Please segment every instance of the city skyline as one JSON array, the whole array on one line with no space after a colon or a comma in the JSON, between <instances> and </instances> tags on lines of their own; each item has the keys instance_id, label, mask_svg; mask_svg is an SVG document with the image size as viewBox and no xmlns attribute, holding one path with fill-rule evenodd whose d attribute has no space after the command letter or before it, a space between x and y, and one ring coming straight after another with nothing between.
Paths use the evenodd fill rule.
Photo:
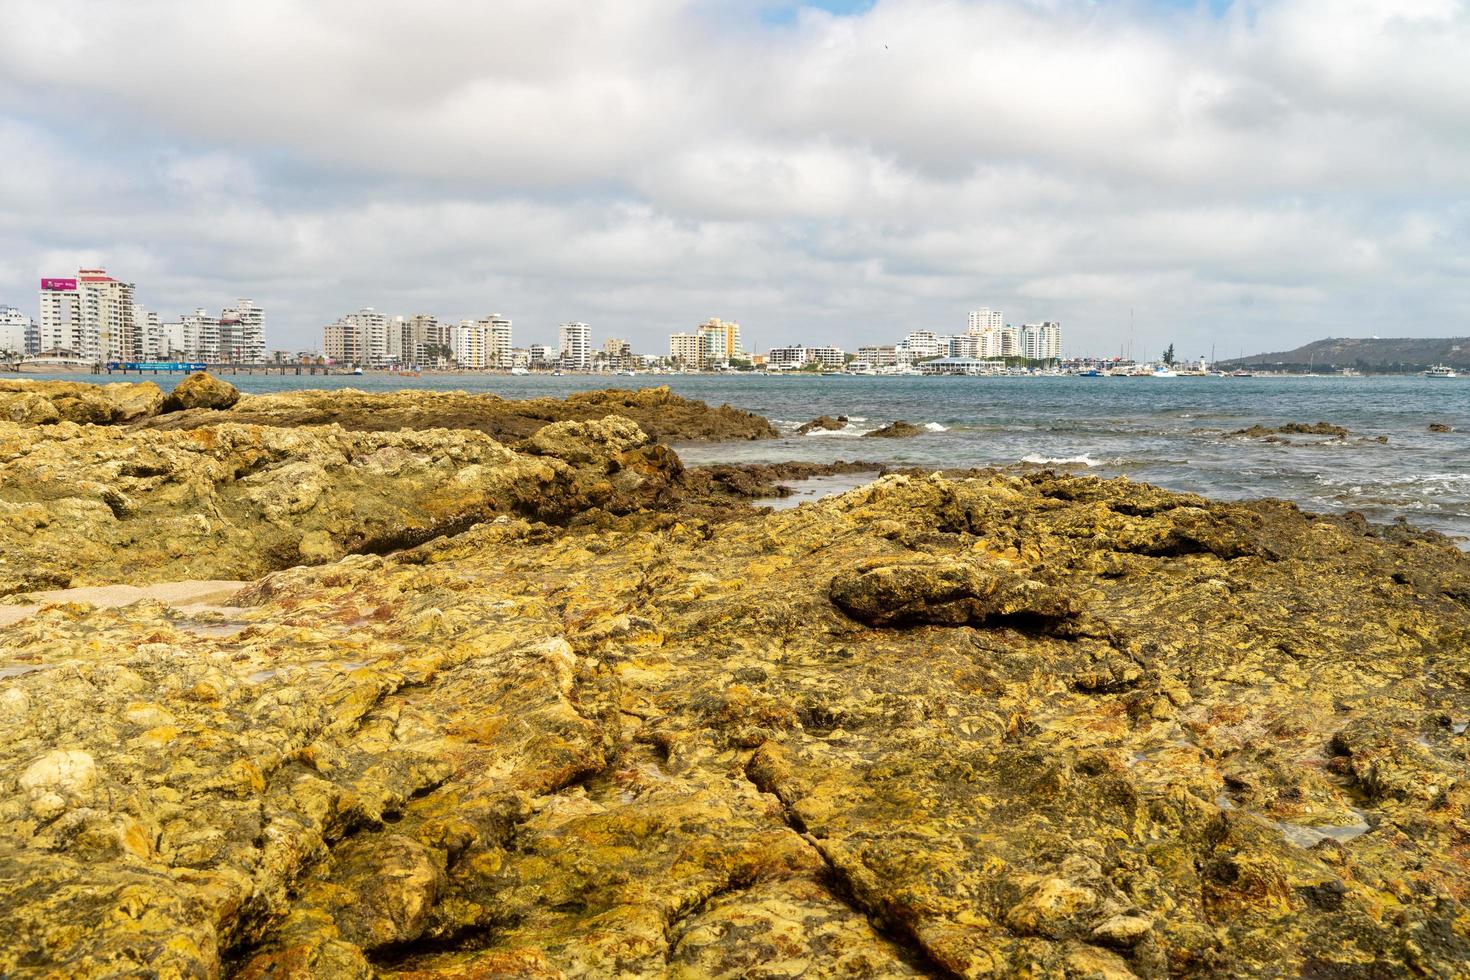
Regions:
<instances>
[{"instance_id":1,"label":"city skyline","mask_svg":"<svg viewBox=\"0 0 1470 980\"><path fill-rule=\"evenodd\" d=\"M0 12L0 302L27 309L36 279L59 269L106 267L150 285L150 308L189 311L201 296L255 296L272 310L268 347L306 348L337 312L369 305L408 312L505 310L548 339L571 317L652 350L668 332L716 310L740 319L759 342L882 342L894 326L943 330L979 296L1006 309L1036 309L1067 324L1072 350L1117 351L1128 342L1131 309L1134 352L1274 349L1330 335L1451 335L1470 331L1470 147L1459 136L1470 87L1459 60L1470 43L1470 5L1461 0L1081 3L1013 0L710 4L511 4L461 7L434 18L396 5L56 4L11 0ZM219 73L209 38L229 36L255 60L249 74ZM513 54L484 62L486 44Z\"/></svg>"}]
</instances>

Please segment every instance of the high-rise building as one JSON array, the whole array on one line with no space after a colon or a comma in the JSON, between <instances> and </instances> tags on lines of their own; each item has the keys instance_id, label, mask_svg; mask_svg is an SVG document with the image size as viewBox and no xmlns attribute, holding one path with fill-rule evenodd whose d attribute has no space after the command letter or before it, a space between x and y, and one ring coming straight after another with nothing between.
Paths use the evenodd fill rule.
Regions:
<instances>
[{"instance_id":1,"label":"high-rise building","mask_svg":"<svg viewBox=\"0 0 1470 980\"><path fill-rule=\"evenodd\" d=\"M325 327L323 333L323 353L334 362L363 366L383 367L391 363L389 327L387 318L370 307L342 317L336 322Z\"/></svg>"},{"instance_id":2,"label":"high-rise building","mask_svg":"<svg viewBox=\"0 0 1470 980\"><path fill-rule=\"evenodd\" d=\"M630 370L634 365L633 349L630 343L620 338L609 338L604 341L603 350L604 359L609 369L617 371Z\"/></svg>"},{"instance_id":3,"label":"high-rise building","mask_svg":"<svg viewBox=\"0 0 1470 980\"><path fill-rule=\"evenodd\" d=\"M918 330L908 334L898 346L907 352L907 359L910 363L940 356L947 351L947 343L941 345L940 339L934 332L926 330Z\"/></svg>"},{"instance_id":4,"label":"high-rise building","mask_svg":"<svg viewBox=\"0 0 1470 980\"><path fill-rule=\"evenodd\" d=\"M464 318L453 330L452 346L456 363L462 369L481 370L488 366L487 339L487 331L484 324Z\"/></svg>"},{"instance_id":5,"label":"high-rise building","mask_svg":"<svg viewBox=\"0 0 1470 980\"><path fill-rule=\"evenodd\" d=\"M412 361L416 364L427 365L452 355L452 327L448 324L441 324L434 315L426 314L414 314L409 322L413 343Z\"/></svg>"},{"instance_id":6,"label":"high-rise building","mask_svg":"<svg viewBox=\"0 0 1470 980\"><path fill-rule=\"evenodd\" d=\"M88 346L96 347L84 339L87 327L83 317L81 293L77 278L41 278L40 283L39 306L40 334L40 349L42 353L80 358Z\"/></svg>"},{"instance_id":7,"label":"high-rise building","mask_svg":"<svg viewBox=\"0 0 1470 980\"><path fill-rule=\"evenodd\" d=\"M1005 326L1002 311L985 308L969 312L969 321L968 332L973 335L978 335L991 330L1000 330Z\"/></svg>"},{"instance_id":8,"label":"high-rise building","mask_svg":"<svg viewBox=\"0 0 1470 980\"><path fill-rule=\"evenodd\" d=\"M510 319L497 314L491 314L477 322L484 333L486 367L507 368L512 366L511 350L513 346L512 337L512 323Z\"/></svg>"},{"instance_id":9,"label":"high-rise building","mask_svg":"<svg viewBox=\"0 0 1470 980\"><path fill-rule=\"evenodd\" d=\"M1031 360L1046 360L1061 358L1060 324L1055 322L1047 321L1041 323L1021 325L1019 336L1021 356Z\"/></svg>"},{"instance_id":10,"label":"high-rise building","mask_svg":"<svg viewBox=\"0 0 1470 980\"><path fill-rule=\"evenodd\" d=\"M241 298L234 307L224 309L220 316L220 355L223 360L247 363L261 363L265 361L264 312L250 300Z\"/></svg>"},{"instance_id":11,"label":"high-rise building","mask_svg":"<svg viewBox=\"0 0 1470 980\"><path fill-rule=\"evenodd\" d=\"M584 322L569 322L561 325L559 350L561 366L565 369L576 370L585 370L591 367L590 327Z\"/></svg>"},{"instance_id":12,"label":"high-rise building","mask_svg":"<svg viewBox=\"0 0 1470 980\"><path fill-rule=\"evenodd\" d=\"M78 272L77 279L80 290L85 331L83 337L83 358L96 362L112 360L137 360L142 346L132 317L135 286L110 277L104 269L83 269Z\"/></svg>"},{"instance_id":13,"label":"high-rise building","mask_svg":"<svg viewBox=\"0 0 1470 980\"><path fill-rule=\"evenodd\" d=\"M678 366L698 370L703 368L706 362L704 337L700 334L680 331L670 335L670 357Z\"/></svg>"},{"instance_id":14,"label":"high-rise building","mask_svg":"<svg viewBox=\"0 0 1470 980\"><path fill-rule=\"evenodd\" d=\"M13 307L0 305L0 353L8 357L15 357L37 353L31 347L34 331L34 326L31 318Z\"/></svg>"},{"instance_id":15,"label":"high-rise building","mask_svg":"<svg viewBox=\"0 0 1470 980\"><path fill-rule=\"evenodd\" d=\"M704 341L705 367L711 368L728 366L729 361L742 355L739 323L722 321L719 317L712 317L697 326L697 333Z\"/></svg>"},{"instance_id":16,"label":"high-rise building","mask_svg":"<svg viewBox=\"0 0 1470 980\"><path fill-rule=\"evenodd\" d=\"M133 318L140 340L139 358L143 360L159 360L165 357L163 330L159 315L135 303L133 307Z\"/></svg>"}]
</instances>

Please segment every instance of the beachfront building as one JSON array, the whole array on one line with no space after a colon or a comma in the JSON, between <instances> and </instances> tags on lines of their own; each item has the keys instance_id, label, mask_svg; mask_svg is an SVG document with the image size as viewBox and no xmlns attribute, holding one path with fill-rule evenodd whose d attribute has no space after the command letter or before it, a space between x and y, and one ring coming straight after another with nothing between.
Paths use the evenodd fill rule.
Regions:
<instances>
[{"instance_id":1,"label":"beachfront building","mask_svg":"<svg viewBox=\"0 0 1470 980\"><path fill-rule=\"evenodd\" d=\"M817 346L807 348L808 362L818 363L824 370L841 370L845 368L847 360L846 352L842 349L834 346Z\"/></svg>"},{"instance_id":2,"label":"beachfront building","mask_svg":"<svg viewBox=\"0 0 1470 980\"><path fill-rule=\"evenodd\" d=\"M39 306L39 337L40 353L80 357L85 347L84 334L87 330L82 313L81 292L76 278L41 278L40 283Z\"/></svg>"},{"instance_id":3,"label":"beachfront building","mask_svg":"<svg viewBox=\"0 0 1470 980\"><path fill-rule=\"evenodd\" d=\"M485 353L485 366L495 368L509 368L512 363L512 320L497 313L492 313L478 321L477 326L483 331L483 345Z\"/></svg>"},{"instance_id":4,"label":"beachfront building","mask_svg":"<svg viewBox=\"0 0 1470 980\"><path fill-rule=\"evenodd\" d=\"M452 348L456 363L461 369L482 370L488 365L487 332L481 322L464 319L453 330Z\"/></svg>"},{"instance_id":5,"label":"beachfront building","mask_svg":"<svg viewBox=\"0 0 1470 980\"><path fill-rule=\"evenodd\" d=\"M769 368L777 370L784 370L799 369L810 361L808 349L803 345L789 345L781 347L772 348L767 355L767 361Z\"/></svg>"},{"instance_id":6,"label":"beachfront building","mask_svg":"<svg viewBox=\"0 0 1470 980\"><path fill-rule=\"evenodd\" d=\"M36 325L32 319L14 307L0 305L0 351L10 355L22 356L36 354L39 350L39 334Z\"/></svg>"},{"instance_id":7,"label":"beachfront building","mask_svg":"<svg viewBox=\"0 0 1470 980\"><path fill-rule=\"evenodd\" d=\"M634 366L634 356L631 343L620 338L609 338L604 341L602 352L603 364L610 370L621 371L631 370Z\"/></svg>"},{"instance_id":8,"label":"beachfront building","mask_svg":"<svg viewBox=\"0 0 1470 980\"><path fill-rule=\"evenodd\" d=\"M537 344L530 344L527 349L531 367L550 367L556 361L557 351L547 345Z\"/></svg>"},{"instance_id":9,"label":"beachfront building","mask_svg":"<svg viewBox=\"0 0 1470 980\"><path fill-rule=\"evenodd\" d=\"M242 298L232 307L225 308L219 316L220 332L219 341L221 360L242 363L261 363L265 362L264 311L248 298Z\"/></svg>"},{"instance_id":10,"label":"beachfront building","mask_svg":"<svg viewBox=\"0 0 1470 980\"><path fill-rule=\"evenodd\" d=\"M978 356L982 358L1001 358L1022 356L1017 329L1013 327L1004 326L998 329L990 329L978 335Z\"/></svg>"},{"instance_id":11,"label":"beachfront building","mask_svg":"<svg viewBox=\"0 0 1470 980\"><path fill-rule=\"evenodd\" d=\"M67 354L95 364L106 360L136 359L142 346L133 318L134 285L114 279L102 269L83 269L71 278L42 278L40 289L40 316L39 342L43 351Z\"/></svg>"},{"instance_id":12,"label":"beachfront building","mask_svg":"<svg viewBox=\"0 0 1470 980\"><path fill-rule=\"evenodd\" d=\"M919 365L920 373L927 375L978 375L999 373L1004 370L1004 361L978 358L944 357L930 360Z\"/></svg>"},{"instance_id":13,"label":"beachfront building","mask_svg":"<svg viewBox=\"0 0 1470 980\"><path fill-rule=\"evenodd\" d=\"M1036 361L1060 359L1061 354L1060 323L1048 321L1043 323L1023 324L1019 333L1019 344L1022 357Z\"/></svg>"},{"instance_id":14,"label":"beachfront building","mask_svg":"<svg viewBox=\"0 0 1470 980\"><path fill-rule=\"evenodd\" d=\"M898 354L897 347L893 345L868 345L856 349L856 360L863 363L872 368L896 367L898 363Z\"/></svg>"},{"instance_id":15,"label":"beachfront building","mask_svg":"<svg viewBox=\"0 0 1470 980\"><path fill-rule=\"evenodd\" d=\"M742 352L739 323L722 321L719 317L711 317L697 326L696 331L704 343L704 367L709 368L727 367L730 360L742 357Z\"/></svg>"},{"instance_id":16,"label":"beachfront building","mask_svg":"<svg viewBox=\"0 0 1470 980\"><path fill-rule=\"evenodd\" d=\"M914 363L943 355L948 349L947 341L943 343L933 331L919 330L910 333L895 346L899 349L899 358L909 363Z\"/></svg>"},{"instance_id":17,"label":"beachfront building","mask_svg":"<svg viewBox=\"0 0 1470 980\"><path fill-rule=\"evenodd\" d=\"M947 342L946 355L951 358L974 358L979 356L979 337L972 334L962 334L944 338Z\"/></svg>"},{"instance_id":18,"label":"beachfront building","mask_svg":"<svg viewBox=\"0 0 1470 980\"><path fill-rule=\"evenodd\" d=\"M977 336L990 331L998 331L1005 327L1002 311L984 308L969 312L968 332L970 335Z\"/></svg>"},{"instance_id":19,"label":"beachfront building","mask_svg":"<svg viewBox=\"0 0 1470 980\"><path fill-rule=\"evenodd\" d=\"M669 336L669 356L672 363L679 367L698 370L703 368L706 364L704 339L700 334L680 331Z\"/></svg>"},{"instance_id":20,"label":"beachfront building","mask_svg":"<svg viewBox=\"0 0 1470 980\"><path fill-rule=\"evenodd\" d=\"M411 340L412 364L425 365L437 363L452 356L452 325L441 323L433 314L419 313L409 318L408 329ZM405 349L405 357L410 352Z\"/></svg>"},{"instance_id":21,"label":"beachfront building","mask_svg":"<svg viewBox=\"0 0 1470 980\"><path fill-rule=\"evenodd\" d=\"M163 360L166 354L163 328L159 314L148 310L139 304L133 304L133 319L140 337L139 357L144 360Z\"/></svg>"},{"instance_id":22,"label":"beachfront building","mask_svg":"<svg viewBox=\"0 0 1470 980\"><path fill-rule=\"evenodd\" d=\"M586 323L574 321L562 324L560 328L559 358L560 366L566 370L589 370L591 362L590 327Z\"/></svg>"},{"instance_id":23,"label":"beachfront building","mask_svg":"<svg viewBox=\"0 0 1470 980\"><path fill-rule=\"evenodd\" d=\"M335 363L377 367L387 366L394 359L391 352L390 325L386 317L370 307L342 317L335 323L323 328L323 353Z\"/></svg>"}]
</instances>

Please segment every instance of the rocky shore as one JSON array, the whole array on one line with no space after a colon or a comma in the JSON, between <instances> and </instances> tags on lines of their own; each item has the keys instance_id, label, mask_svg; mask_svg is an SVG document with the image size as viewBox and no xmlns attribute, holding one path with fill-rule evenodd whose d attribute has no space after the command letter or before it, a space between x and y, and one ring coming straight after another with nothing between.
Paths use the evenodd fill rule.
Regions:
<instances>
[{"instance_id":1,"label":"rocky shore","mask_svg":"<svg viewBox=\"0 0 1470 980\"><path fill-rule=\"evenodd\" d=\"M473 428L354 432L346 424L244 423L245 397L208 423L173 431L59 421L0 424L0 577L15 603L40 586L210 578L255 580L204 609L152 599L121 607L52 603L0 630L0 976L343 977L872 977L1461 976L1470 957L1470 559L1436 534L1308 514L1281 502L1223 504L1130 482L1056 474L891 475L839 497L772 514L737 503L787 475L684 470L676 454L628 418L563 419L499 441Z\"/></svg>"}]
</instances>

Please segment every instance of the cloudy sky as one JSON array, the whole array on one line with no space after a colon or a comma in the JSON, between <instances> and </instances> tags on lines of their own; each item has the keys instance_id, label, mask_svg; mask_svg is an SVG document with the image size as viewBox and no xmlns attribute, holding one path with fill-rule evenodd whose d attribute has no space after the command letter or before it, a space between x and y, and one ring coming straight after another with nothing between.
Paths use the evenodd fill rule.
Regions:
<instances>
[{"instance_id":1,"label":"cloudy sky","mask_svg":"<svg viewBox=\"0 0 1470 980\"><path fill-rule=\"evenodd\" d=\"M501 312L514 317L517 344L553 338L556 323L576 318L651 351L709 314L740 320L749 343L891 341L910 329L963 330L969 308L1001 307L1009 321L1062 320L1068 353L1119 350L1133 309L1140 354L1174 341L1182 354L1280 349L1324 335L1470 335L1470 0L889 0L812 3L625 0L110 2L7 0L0 4L0 301L35 313L37 278L96 263L137 284L140 300L166 317L250 295L267 308L271 346L316 347L322 324L358 306L455 318Z\"/></svg>"}]
</instances>

